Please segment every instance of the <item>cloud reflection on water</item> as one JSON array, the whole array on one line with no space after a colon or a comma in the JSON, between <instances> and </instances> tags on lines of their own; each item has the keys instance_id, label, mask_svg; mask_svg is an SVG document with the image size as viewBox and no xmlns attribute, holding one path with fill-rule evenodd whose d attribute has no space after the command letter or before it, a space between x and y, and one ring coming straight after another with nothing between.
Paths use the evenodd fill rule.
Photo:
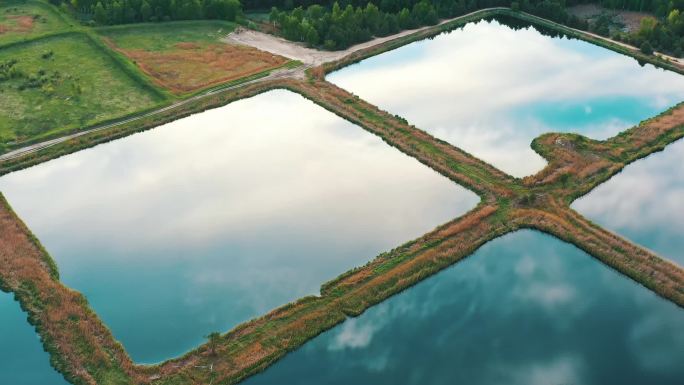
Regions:
<instances>
[{"instance_id":1,"label":"cloud reflection on water","mask_svg":"<svg viewBox=\"0 0 684 385\"><path fill-rule=\"evenodd\" d=\"M43 350L40 340L33 327L28 323L26 314L22 310L19 303L15 301L12 295L0 291L0 383L11 385L69 385L51 366L48 354Z\"/></svg>"},{"instance_id":2,"label":"cloud reflection on water","mask_svg":"<svg viewBox=\"0 0 684 385\"><path fill-rule=\"evenodd\" d=\"M83 293L135 359L147 362L173 357L197 345L209 331L223 330L305 295L318 293L319 285L341 273L466 212L477 204L478 197L384 143L378 138L289 91L274 91L170 123L161 127L67 156L0 178L0 189L58 262L65 283Z\"/></svg>"},{"instance_id":3,"label":"cloud reflection on water","mask_svg":"<svg viewBox=\"0 0 684 385\"><path fill-rule=\"evenodd\" d=\"M552 237L524 229L497 239L485 245L465 260L372 308L308 343L261 374L247 380L244 385L268 385L283 383L302 385L315 384L429 384L433 385L461 383L474 384L576 384L597 385L609 383L630 384L677 384L684 373L684 368L675 364L684 358L684 342L680 326L684 320L684 314L681 309L606 267L583 252Z\"/></svg>"},{"instance_id":4,"label":"cloud reflection on water","mask_svg":"<svg viewBox=\"0 0 684 385\"><path fill-rule=\"evenodd\" d=\"M646 158L629 165L620 173L591 192L573 203L572 207L596 222L684 266L684 139L667 146L663 152L655 153Z\"/></svg>"},{"instance_id":5,"label":"cloud reflection on water","mask_svg":"<svg viewBox=\"0 0 684 385\"><path fill-rule=\"evenodd\" d=\"M432 39L414 43L363 61L329 75L329 80L388 111L401 115L411 123L471 153L516 176L524 176L540 170L546 162L529 148L532 139L543 133L553 131L573 131L598 139L604 139L684 99L684 77L649 66L641 68L635 60L580 41L546 37L532 29L513 30L496 22L481 21Z\"/></svg>"}]
</instances>

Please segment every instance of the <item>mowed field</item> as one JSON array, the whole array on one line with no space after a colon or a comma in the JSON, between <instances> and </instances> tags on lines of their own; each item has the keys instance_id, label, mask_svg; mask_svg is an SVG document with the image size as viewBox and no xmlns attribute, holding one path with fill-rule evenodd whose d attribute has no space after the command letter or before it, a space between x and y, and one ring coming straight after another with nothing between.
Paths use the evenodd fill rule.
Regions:
<instances>
[{"instance_id":1,"label":"mowed field","mask_svg":"<svg viewBox=\"0 0 684 385\"><path fill-rule=\"evenodd\" d=\"M287 63L288 59L250 47L225 43L220 40L236 28L235 24L227 22L209 21L192 21L158 24L149 24L104 28L99 30L109 46L127 56L159 85L177 94L182 94L202 89L214 85L247 77L282 66Z\"/></svg>"},{"instance_id":2,"label":"mowed field","mask_svg":"<svg viewBox=\"0 0 684 385\"><path fill-rule=\"evenodd\" d=\"M0 3L0 46L3 45L31 38L48 33L64 31L70 28L63 18L52 10L48 5L36 2L26 2L14 0L2 0Z\"/></svg>"},{"instance_id":3,"label":"mowed field","mask_svg":"<svg viewBox=\"0 0 684 385\"><path fill-rule=\"evenodd\" d=\"M72 33L37 40L0 49L0 150L7 146L44 138L49 135L80 128L154 106L162 100L151 89L127 74L111 56L84 34Z\"/></svg>"}]
</instances>

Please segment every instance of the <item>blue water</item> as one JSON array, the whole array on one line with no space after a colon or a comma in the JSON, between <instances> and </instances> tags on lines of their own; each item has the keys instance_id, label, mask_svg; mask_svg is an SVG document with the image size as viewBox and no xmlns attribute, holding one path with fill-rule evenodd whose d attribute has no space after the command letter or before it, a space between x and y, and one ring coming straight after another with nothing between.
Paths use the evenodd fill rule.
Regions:
<instances>
[{"instance_id":1,"label":"blue water","mask_svg":"<svg viewBox=\"0 0 684 385\"><path fill-rule=\"evenodd\" d=\"M309 342L262 373L244 382L245 385L313 384L346 385L400 384L404 385L491 384L529 385L544 384L600 385L605 384L680 384L684 374L684 311L610 269L575 247L543 234L526 230L504 236L487 244L463 261L376 306Z\"/></svg>"},{"instance_id":2,"label":"blue water","mask_svg":"<svg viewBox=\"0 0 684 385\"><path fill-rule=\"evenodd\" d=\"M545 161L529 147L533 139L546 132L575 132L597 139L605 139L663 111L684 99L684 76L647 65L642 67L636 60L582 41L548 37L531 28L515 30L496 21L481 21L428 40L419 41L365 60L330 74L328 80L391 113L400 115L416 126L490 163L506 172L519 177L535 173L544 167Z\"/></svg>"},{"instance_id":3,"label":"blue water","mask_svg":"<svg viewBox=\"0 0 684 385\"><path fill-rule=\"evenodd\" d=\"M655 153L626 167L623 171L588 194L574 202L572 207L595 222L651 250L664 257L684 266L684 139L667 146L663 152Z\"/></svg>"},{"instance_id":4,"label":"blue water","mask_svg":"<svg viewBox=\"0 0 684 385\"><path fill-rule=\"evenodd\" d=\"M383 142L378 138L289 91L274 91L170 123L149 131L85 150L0 178L0 190L57 261L64 284L83 293L135 361L149 363L175 357L202 343L209 332L226 330L305 295L317 294L322 283L466 212L477 204L478 197Z\"/></svg>"},{"instance_id":5,"label":"blue water","mask_svg":"<svg viewBox=\"0 0 684 385\"><path fill-rule=\"evenodd\" d=\"M18 302L14 301L12 295L0 291L0 384L7 385L66 385L67 383L60 374L51 367L49 361L49 356L44 350L33 326L28 323L26 314L21 309Z\"/></svg>"}]
</instances>

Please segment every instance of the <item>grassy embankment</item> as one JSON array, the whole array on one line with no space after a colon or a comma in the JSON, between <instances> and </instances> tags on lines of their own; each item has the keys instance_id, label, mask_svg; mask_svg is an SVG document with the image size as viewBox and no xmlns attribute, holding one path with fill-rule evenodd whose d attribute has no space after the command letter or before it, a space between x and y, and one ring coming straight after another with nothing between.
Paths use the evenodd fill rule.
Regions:
<instances>
[{"instance_id":1,"label":"grassy embankment","mask_svg":"<svg viewBox=\"0 0 684 385\"><path fill-rule=\"evenodd\" d=\"M388 143L455 181L477 192L483 200L473 211L417 239L381 255L364 266L350 271L323 285L321 297L308 297L239 326L222 337L216 355L211 355L207 346L202 346L177 359L151 367L135 366L80 295L61 285L46 262L49 258L7 206L0 207L0 277L4 290L15 292L37 326L56 367L77 384L125 384L129 383L176 384L234 383L263 369L288 352L331 327L469 255L484 243L501 235L522 228L532 228L555 235L582 248L598 259L680 306L684 306L684 270L591 223L569 208L569 202L618 172L627 164L660 149L684 135L684 104L606 141L595 141L576 135L547 133L534 141L534 148L550 162L538 175L518 181L460 150L422 131L333 85L321 80L311 79L307 81L280 80L229 91L184 107L184 114L255 94L271 88L287 88L306 96L322 106L376 134ZM71 143L49 151L47 157L107 139L108 133L98 133L99 138L83 138L84 143ZM119 136L154 124L147 120L142 128L139 121L121 129ZM159 120L172 119L171 115L154 118Z\"/></svg>"}]
</instances>

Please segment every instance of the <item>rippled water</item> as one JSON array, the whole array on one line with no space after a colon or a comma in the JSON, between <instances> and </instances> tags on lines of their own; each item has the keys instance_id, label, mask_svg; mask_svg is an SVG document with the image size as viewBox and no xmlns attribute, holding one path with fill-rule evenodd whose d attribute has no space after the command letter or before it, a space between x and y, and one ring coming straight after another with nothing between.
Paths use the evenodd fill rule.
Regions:
<instances>
[{"instance_id":1,"label":"rippled water","mask_svg":"<svg viewBox=\"0 0 684 385\"><path fill-rule=\"evenodd\" d=\"M21 309L18 302L14 301L12 295L0 292L0 384L13 385L67 385L63 377L50 366L48 354L44 351L34 328L28 323L26 314Z\"/></svg>"},{"instance_id":2,"label":"rippled water","mask_svg":"<svg viewBox=\"0 0 684 385\"><path fill-rule=\"evenodd\" d=\"M530 27L515 29L496 21L481 21L433 38L413 43L368 59L330 74L328 80L356 94L383 109L402 116L411 123L515 176L520 177L538 172L546 162L529 147L533 138L547 132L575 132L597 139L605 139L684 100L684 76L647 65L642 67L633 59L579 40L547 36Z\"/></svg>"},{"instance_id":3,"label":"rippled water","mask_svg":"<svg viewBox=\"0 0 684 385\"><path fill-rule=\"evenodd\" d=\"M64 157L0 178L0 190L57 261L64 284L84 293L97 312L137 362L154 362L179 355L201 343L210 331L223 331L304 295L317 294L321 284L387 250L419 236L474 207L479 198L368 133L295 94L285 91L274 91L168 124L159 128Z\"/></svg>"},{"instance_id":4,"label":"rippled water","mask_svg":"<svg viewBox=\"0 0 684 385\"><path fill-rule=\"evenodd\" d=\"M490 384L530 385L563 384L581 385L624 384L680 384L684 374L684 311L603 265L575 247L543 234L526 230L510 234L486 244L469 258L374 307L311 341L262 373L244 382L245 385L309 384L348 385L401 384L405 385Z\"/></svg>"},{"instance_id":5,"label":"rippled water","mask_svg":"<svg viewBox=\"0 0 684 385\"><path fill-rule=\"evenodd\" d=\"M574 202L572 207L595 222L626 237L631 240L679 264L684 267L684 139L667 146L663 152L655 153L626 167L623 171L588 194Z\"/></svg>"}]
</instances>

